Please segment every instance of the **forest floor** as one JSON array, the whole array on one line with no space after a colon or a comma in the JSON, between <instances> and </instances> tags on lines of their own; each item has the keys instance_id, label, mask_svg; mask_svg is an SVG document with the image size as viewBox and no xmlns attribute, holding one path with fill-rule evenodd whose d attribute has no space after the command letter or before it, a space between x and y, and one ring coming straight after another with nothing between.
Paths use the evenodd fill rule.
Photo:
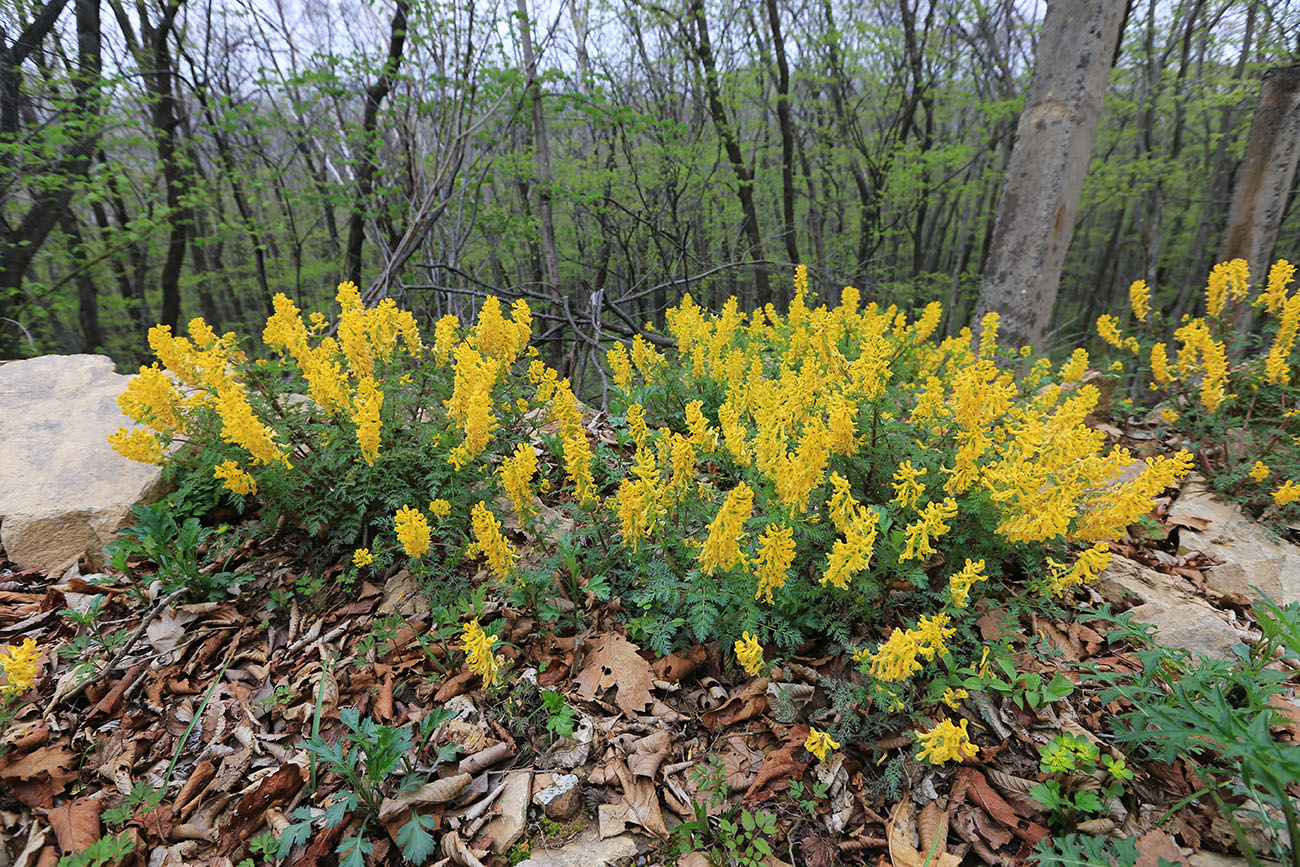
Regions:
<instances>
[{"instance_id":1,"label":"forest floor","mask_svg":"<svg viewBox=\"0 0 1300 867\"><path fill-rule=\"evenodd\" d=\"M1110 718L1120 709L1084 671L1141 671L1129 634L1087 608L1055 621L986 602L978 625L985 640L1017 647L1016 670L1048 680L1059 673L1078 685L1068 697L1034 706L1020 695L968 695L954 714L969 720L979 756L949 767L890 760L913 753L912 722L900 716L897 733L870 743L847 744L819 762L805 750L808 711L826 705L835 680L857 677L842 654L812 644L762 678L730 677L722 647L701 644L659 659L626 639L619 600L560 599L582 629L541 628L535 613L489 604L488 614L505 620L502 650L508 661L503 684L491 690L459 663L459 615L431 611L416 581L404 570L345 590L334 581L342 566L312 584L290 527L244 546L227 566L256 576L232 601L172 606L133 603L130 582L110 572L91 582L86 561L49 576L0 564L0 643L40 633L42 675L6 734L0 765L1 862L17 867L44 867L116 834L118 850L80 863L148 865L274 863L273 835L298 834L286 864L395 863L413 809L422 817L429 861L462 865L532 863L706 863L956 865L1029 863L1041 838L1064 831L1132 838L1144 864L1186 863L1192 851L1233 852L1233 833L1186 761L1136 762L1123 794L1099 817L1065 822L1029 795L1043 778L1038 747L1056 733L1072 732L1111 752ZM1114 549L1204 599L1251 634L1250 605L1206 590L1203 555L1179 552L1167 499L1151 515L1166 530ZM1282 742L1300 743L1299 674L1286 669L1290 699L1273 702L1290 722L1271 733ZM370 760L356 779L328 760L331 744L356 745ZM304 807L352 812L330 830L294 826ZM94 630L76 627L65 612L86 610L102 595ZM399 794L404 770L430 773L435 782ZM378 768L383 742L414 761ZM361 823L374 806L380 822ZM103 677L77 665L96 662Z\"/></svg>"}]
</instances>

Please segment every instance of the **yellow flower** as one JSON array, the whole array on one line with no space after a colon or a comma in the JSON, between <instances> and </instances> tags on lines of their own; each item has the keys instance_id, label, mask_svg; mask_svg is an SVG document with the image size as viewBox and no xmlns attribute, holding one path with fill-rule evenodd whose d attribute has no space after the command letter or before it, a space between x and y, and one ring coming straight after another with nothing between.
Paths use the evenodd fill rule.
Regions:
<instances>
[{"instance_id":1,"label":"yellow flower","mask_svg":"<svg viewBox=\"0 0 1300 867\"><path fill-rule=\"evenodd\" d=\"M906 528L906 547L899 560L922 559L936 551L930 543L935 538L947 532L951 528L944 522L956 516L958 508L955 501L949 496L940 503L929 503L920 513L920 518Z\"/></svg>"},{"instance_id":2,"label":"yellow flower","mask_svg":"<svg viewBox=\"0 0 1300 867\"><path fill-rule=\"evenodd\" d=\"M1073 565L1067 570L1063 565L1049 558L1048 562L1053 571L1047 589L1059 596L1069 589L1092 581L1110 562L1112 554L1108 543L1103 541L1082 552Z\"/></svg>"},{"instance_id":3,"label":"yellow flower","mask_svg":"<svg viewBox=\"0 0 1300 867\"><path fill-rule=\"evenodd\" d=\"M1257 460L1252 468L1249 472L1249 476L1256 481L1263 481L1270 475L1270 468L1261 461Z\"/></svg>"},{"instance_id":4,"label":"yellow flower","mask_svg":"<svg viewBox=\"0 0 1300 867\"><path fill-rule=\"evenodd\" d=\"M1206 287L1207 312L1209 316L1216 317L1221 314L1229 295L1234 300L1243 300L1248 293L1249 279L1249 270L1247 261L1240 258L1214 265Z\"/></svg>"},{"instance_id":5,"label":"yellow flower","mask_svg":"<svg viewBox=\"0 0 1300 867\"><path fill-rule=\"evenodd\" d=\"M617 387L626 393L629 389L634 372L633 366L626 347L622 343L618 343L608 351L606 356L614 376L614 380Z\"/></svg>"},{"instance_id":6,"label":"yellow flower","mask_svg":"<svg viewBox=\"0 0 1300 867\"><path fill-rule=\"evenodd\" d=\"M251 475L241 469L234 460L226 460L221 464L214 467L214 477L223 480L225 488L238 495L245 496L257 493L257 485Z\"/></svg>"},{"instance_id":7,"label":"yellow flower","mask_svg":"<svg viewBox=\"0 0 1300 867\"><path fill-rule=\"evenodd\" d=\"M497 470L503 485L515 508L517 514L521 517L526 517L531 513L533 496L530 484L531 479L535 475L537 467L536 454L532 446L526 443L519 443L512 456L501 463Z\"/></svg>"},{"instance_id":8,"label":"yellow flower","mask_svg":"<svg viewBox=\"0 0 1300 867\"><path fill-rule=\"evenodd\" d=\"M484 689L491 689L499 682L504 661L502 657L493 652L497 639L493 637L489 638L479 624L477 618L462 627L462 648L466 654L470 670L481 677Z\"/></svg>"},{"instance_id":9,"label":"yellow flower","mask_svg":"<svg viewBox=\"0 0 1300 867\"><path fill-rule=\"evenodd\" d=\"M128 429L120 428L114 433L109 435L108 442L116 452L129 459L137 462L158 465L162 465L166 459L162 445L155 434L143 428Z\"/></svg>"},{"instance_id":10,"label":"yellow flower","mask_svg":"<svg viewBox=\"0 0 1300 867\"><path fill-rule=\"evenodd\" d=\"M1281 506L1285 506L1300 500L1300 487L1290 480L1286 480L1279 488L1275 490L1272 496L1276 505Z\"/></svg>"},{"instance_id":11,"label":"yellow flower","mask_svg":"<svg viewBox=\"0 0 1300 867\"><path fill-rule=\"evenodd\" d=\"M21 694L34 686L37 672L37 663L41 651L33 638L24 638L21 646L7 645L0 657L0 670L5 674L5 682L0 687L0 694L7 696Z\"/></svg>"},{"instance_id":12,"label":"yellow flower","mask_svg":"<svg viewBox=\"0 0 1300 867\"><path fill-rule=\"evenodd\" d=\"M947 717L927 732L917 732L917 739L922 748L917 757L918 761L927 760L934 765L940 765L948 761L961 761L975 756L978 752L978 746L970 742L968 731L968 720L962 718L960 726L955 725Z\"/></svg>"},{"instance_id":13,"label":"yellow flower","mask_svg":"<svg viewBox=\"0 0 1300 867\"><path fill-rule=\"evenodd\" d=\"M488 562L489 570L499 579L503 580L509 576L513 570L517 554L501 532L501 524L487 508L484 502L480 501L473 507L471 515L471 525L475 540L475 546Z\"/></svg>"},{"instance_id":14,"label":"yellow flower","mask_svg":"<svg viewBox=\"0 0 1300 867\"><path fill-rule=\"evenodd\" d=\"M964 689L959 689L955 690L950 687L945 690L939 699L947 706L955 710L959 708L961 699L969 697L969 693Z\"/></svg>"},{"instance_id":15,"label":"yellow flower","mask_svg":"<svg viewBox=\"0 0 1300 867\"><path fill-rule=\"evenodd\" d=\"M354 550L353 557L353 564L358 568L363 568L373 563L373 556L368 548L359 548Z\"/></svg>"},{"instance_id":16,"label":"yellow flower","mask_svg":"<svg viewBox=\"0 0 1300 867\"><path fill-rule=\"evenodd\" d=\"M828 753L832 750L840 748L841 744L833 740L828 732L822 732L814 727L810 727L810 732L804 744L806 750L817 757L819 761L824 761Z\"/></svg>"},{"instance_id":17,"label":"yellow flower","mask_svg":"<svg viewBox=\"0 0 1300 867\"><path fill-rule=\"evenodd\" d=\"M373 378L365 377L359 381L353 406L353 420L357 427L357 439L362 459L368 465L373 465L379 450L381 434L381 422L380 413L384 399L384 395Z\"/></svg>"},{"instance_id":18,"label":"yellow flower","mask_svg":"<svg viewBox=\"0 0 1300 867\"><path fill-rule=\"evenodd\" d=\"M451 505L446 499L436 498L429 502L428 507L428 511L436 518L446 518L450 513L451 509Z\"/></svg>"},{"instance_id":19,"label":"yellow flower","mask_svg":"<svg viewBox=\"0 0 1300 867\"><path fill-rule=\"evenodd\" d=\"M1078 348L1073 351L1070 359L1062 366L1059 375L1062 382L1069 383L1078 381L1088 369L1089 357L1087 351L1082 348Z\"/></svg>"},{"instance_id":20,"label":"yellow flower","mask_svg":"<svg viewBox=\"0 0 1300 867\"><path fill-rule=\"evenodd\" d=\"M428 551L431 545L430 527L426 518L420 511L413 509L408 506L403 506L395 515L396 532L399 540L408 556L417 559L422 558Z\"/></svg>"},{"instance_id":21,"label":"yellow flower","mask_svg":"<svg viewBox=\"0 0 1300 867\"><path fill-rule=\"evenodd\" d=\"M711 575L716 571L726 571L744 562L745 557L740 545L745 535L744 524L751 517L753 506L753 492L746 483L740 482L728 495L708 529L708 535L699 553L700 571L706 575Z\"/></svg>"},{"instance_id":22,"label":"yellow flower","mask_svg":"<svg viewBox=\"0 0 1300 867\"><path fill-rule=\"evenodd\" d=\"M895 496L891 502L896 504L903 508L909 508L914 507L919 498L925 491L925 486L917 480L928 472L926 468L914 468L909 459L900 464L893 476Z\"/></svg>"},{"instance_id":23,"label":"yellow flower","mask_svg":"<svg viewBox=\"0 0 1300 867\"><path fill-rule=\"evenodd\" d=\"M794 559L796 548L793 538L793 530L788 526L773 524L768 526L758 540L759 545L754 568L757 584L755 598L770 604L774 602L772 591L784 587L786 582L786 576Z\"/></svg>"},{"instance_id":24,"label":"yellow flower","mask_svg":"<svg viewBox=\"0 0 1300 867\"><path fill-rule=\"evenodd\" d=\"M974 583L986 580L987 576L983 574L985 563L983 559L975 561L966 558L964 567L958 572L952 575L949 580L949 590L951 602L955 608L962 608L966 606L970 590Z\"/></svg>"},{"instance_id":25,"label":"yellow flower","mask_svg":"<svg viewBox=\"0 0 1300 867\"><path fill-rule=\"evenodd\" d=\"M1300 291L1286 301L1283 306L1278 329L1266 359L1266 378L1268 382L1276 384L1287 384L1291 379L1289 362L1300 321Z\"/></svg>"},{"instance_id":26,"label":"yellow flower","mask_svg":"<svg viewBox=\"0 0 1300 867\"><path fill-rule=\"evenodd\" d=\"M737 640L734 644L734 651L744 670L751 676L757 676L761 673L763 664L763 649L755 637L745 630L742 634L742 640Z\"/></svg>"},{"instance_id":27,"label":"yellow flower","mask_svg":"<svg viewBox=\"0 0 1300 867\"><path fill-rule=\"evenodd\" d=\"M1140 322L1146 323L1151 312L1150 301L1151 294L1149 288L1144 280L1137 280L1130 285L1129 292L1130 304L1134 317Z\"/></svg>"},{"instance_id":28,"label":"yellow flower","mask_svg":"<svg viewBox=\"0 0 1300 867\"><path fill-rule=\"evenodd\" d=\"M1171 408L1167 407L1161 409L1161 420L1168 424L1172 424L1178 421L1180 417L1179 413Z\"/></svg>"},{"instance_id":29,"label":"yellow flower","mask_svg":"<svg viewBox=\"0 0 1300 867\"><path fill-rule=\"evenodd\" d=\"M276 432L262 424L257 418L247 400L243 386L232 384L217 393L215 408L222 421L221 437L226 442L238 445L247 451L257 466L277 462L290 466L287 455L276 446Z\"/></svg>"},{"instance_id":30,"label":"yellow flower","mask_svg":"<svg viewBox=\"0 0 1300 867\"><path fill-rule=\"evenodd\" d=\"M1135 338L1122 336L1118 326L1118 320L1115 316L1107 314L1099 317L1097 321L1097 330L1103 340L1114 347L1138 353L1140 348Z\"/></svg>"},{"instance_id":31,"label":"yellow flower","mask_svg":"<svg viewBox=\"0 0 1300 867\"><path fill-rule=\"evenodd\" d=\"M1268 277L1266 288L1254 302L1255 306L1264 306L1267 311L1274 314L1281 310L1287 299L1287 288L1295 273L1296 269L1289 261L1283 259L1278 261L1271 267Z\"/></svg>"}]
</instances>

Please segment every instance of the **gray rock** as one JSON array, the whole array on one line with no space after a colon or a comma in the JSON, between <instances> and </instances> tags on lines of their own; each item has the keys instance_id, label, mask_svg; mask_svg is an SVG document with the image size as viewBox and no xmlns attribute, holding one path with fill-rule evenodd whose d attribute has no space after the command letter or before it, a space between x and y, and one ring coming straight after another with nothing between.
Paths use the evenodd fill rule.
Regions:
<instances>
[{"instance_id":1,"label":"gray rock","mask_svg":"<svg viewBox=\"0 0 1300 867\"><path fill-rule=\"evenodd\" d=\"M1106 600L1115 603L1125 600L1141 602L1129 611L1138 622L1156 626L1155 643L1168 648L1183 648L1221 659L1235 659L1232 648L1242 641L1242 636L1218 611L1199 596L1179 588L1177 578L1155 571L1124 557L1113 556L1110 564L1090 586Z\"/></svg>"},{"instance_id":2,"label":"gray rock","mask_svg":"<svg viewBox=\"0 0 1300 867\"><path fill-rule=\"evenodd\" d=\"M527 814L532 792L532 772L512 772L506 776L505 789L496 802L495 807L499 813L484 828L483 833L492 839L492 851L503 855L522 837L527 821Z\"/></svg>"},{"instance_id":3,"label":"gray rock","mask_svg":"<svg viewBox=\"0 0 1300 867\"><path fill-rule=\"evenodd\" d=\"M519 867L602 867L637 856L639 849L632 834L626 833L601 840L595 827L589 827L576 839L558 848L547 848L534 844L529 859L520 862Z\"/></svg>"},{"instance_id":4,"label":"gray rock","mask_svg":"<svg viewBox=\"0 0 1300 867\"><path fill-rule=\"evenodd\" d=\"M1169 517L1209 521L1204 531L1184 526L1179 529L1179 554L1199 551L1224 563L1205 571L1207 587L1219 594L1239 594L1253 599L1258 597L1257 587L1281 604L1300 600L1300 548L1272 535L1233 504L1224 501L1209 491L1202 477L1192 474L1185 483L1181 495L1170 510Z\"/></svg>"},{"instance_id":5,"label":"gray rock","mask_svg":"<svg viewBox=\"0 0 1300 867\"><path fill-rule=\"evenodd\" d=\"M9 558L23 568L51 570L85 550L98 567L104 563L106 546L111 543L133 504L154 501L164 492L160 468L133 462L113 452L106 438L121 426L133 426L117 407L116 398L126 389L129 378L116 373L109 357L91 355L45 356L0 364L0 485L0 535Z\"/></svg>"},{"instance_id":6,"label":"gray rock","mask_svg":"<svg viewBox=\"0 0 1300 867\"><path fill-rule=\"evenodd\" d=\"M575 816L580 807L579 778L573 774L565 774L555 778L553 784L535 793L532 801L542 808L547 817L556 821L565 821Z\"/></svg>"}]
</instances>

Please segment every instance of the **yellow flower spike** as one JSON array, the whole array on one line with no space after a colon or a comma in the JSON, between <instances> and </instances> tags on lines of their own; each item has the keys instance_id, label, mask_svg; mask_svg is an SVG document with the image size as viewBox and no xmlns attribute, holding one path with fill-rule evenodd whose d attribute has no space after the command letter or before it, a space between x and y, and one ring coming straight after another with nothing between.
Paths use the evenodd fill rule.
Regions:
<instances>
[{"instance_id":1,"label":"yellow flower spike","mask_svg":"<svg viewBox=\"0 0 1300 867\"><path fill-rule=\"evenodd\" d=\"M1273 492L1272 496L1276 505L1281 506L1286 506L1300 500L1300 487L1290 480L1286 480L1283 484Z\"/></svg>"},{"instance_id":2,"label":"yellow flower spike","mask_svg":"<svg viewBox=\"0 0 1300 867\"><path fill-rule=\"evenodd\" d=\"M221 464L214 467L214 477L223 481L223 487L238 495L245 496L257 493L257 486L253 477L240 468L234 460L226 460Z\"/></svg>"},{"instance_id":3,"label":"yellow flower spike","mask_svg":"<svg viewBox=\"0 0 1300 867\"><path fill-rule=\"evenodd\" d=\"M983 574L985 563L983 559L976 561L966 559L963 569L949 577L949 593L951 602L954 607L959 609L966 607L971 587L977 582L986 580L987 576Z\"/></svg>"},{"instance_id":4,"label":"yellow flower spike","mask_svg":"<svg viewBox=\"0 0 1300 867\"><path fill-rule=\"evenodd\" d=\"M430 514L439 519L445 518L451 513L451 505L446 499L436 498L429 502L428 506L428 510Z\"/></svg>"},{"instance_id":5,"label":"yellow flower spike","mask_svg":"<svg viewBox=\"0 0 1300 867\"><path fill-rule=\"evenodd\" d=\"M1300 323L1300 291L1286 301L1283 305L1278 329L1266 359L1265 367L1266 381L1275 384L1285 384L1290 382L1291 376L1289 360Z\"/></svg>"},{"instance_id":6,"label":"yellow flower spike","mask_svg":"<svg viewBox=\"0 0 1300 867\"><path fill-rule=\"evenodd\" d=\"M735 642L733 649L742 667L750 676L755 677L761 673L764 663L762 646L758 642L756 637L746 631L742 633L742 639Z\"/></svg>"},{"instance_id":7,"label":"yellow flower spike","mask_svg":"<svg viewBox=\"0 0 1300 867\"><path fill-rule=\"evenodd\" d=\"M430 527L426 518L421 512L404 505L394 516L397 536L408 556L418 560L426 554L431 546Z\"/></svg>"},{"instance_id":8,"label":"yellow flower spike","mask_svg":"<svg viewBox=\"0 0 1300 867\"><path fill-rule=\"evenodd\" d=\"M745 562L745 556L739 544L745 536L744 524L751 517L753 506L753 491L742 481L728 495L708 529L708 535L699 554L700 572L709 576L718 571L726 571Z\"/></svg>"},{"instance_id":9,"label":"yellow flower spike","mask_svg":"<svg viewBox=\"0 0 1300 867\"><path fill-rule=\"evenodd\" d=\"M1257 460L1252 468L1249 472L1249 476L1256 481L1264 481L1269 475L1271 471L1269 467L1261 461Z\"/></svg>"},{"instance_id":10,"label":"yellow flower spike","mask_svg":"<svg viewBox=\"0 0 1300 867\"><path fill-rule=\"evenodd\" d=\"M1287 289L1296 271L1295 266L1285 259L1280 259L1270 269L1265 289L1255 301L1253 306L1264 306L1269 313L1276 314L1281 310L1287 299Z\"/></svg>"},{"instance_id":11,"label":"yellow flower spike","mask_svg":"<svg viewBox=\"0 0 1300 867\"><path fill-rule=\"evenodd\" d=\"M830 751L840 748L841 744L832 739L829 733L820 731L814 727L810 727L810 732L804 744L805 749L820 761L824 761Z\"/></svg>"},{"instance_id":12,"label":"yellow flower spike","mask_svg":"<svg viewBox=\"0 0 1300 867\"><path fill-rule=\"evenodd\" d=\"M1144 280L1136 280L1130 286L1129 291L1130 305L1134 316L1138 321L1143 323L1147 322L1151 311L1150 301L1151 297L1150 289Z\"/></svg>"},{"instance_id":13,"label":"yellow flower spike","mask_svg":"<svg viewBox=\"0 0 1300 867\"><path fill-rule=\"evenodd\" d=\"M1086 350L1082 348L1076 348L1070 358L1062 367L1059 373L1059 377L1063 383L1070 383L1078 381L1087 370L1089 362L1089 356Z\"/></svg>"},{"instance_id":14,"label":"yellow flower spike","mask_svg":"<svg viewBox=\"0 0 1300 867\"><path fill-rule=\"evenodd\" d=\"M373 564L373 556L371 552L368 548L359 548L354 550L352 561L355 567L359 569L369 566Z\"/></svg>"},{"instance_id":15,"label":"yellow flower spike","mask_svg":"<svg viewBox=\"0 0 1300 867\"><path fill-rule=\"evenodd\" d=\"M475 544L488 563L489 571L500 580L504 580L510 576L513 571L517 556L513 547L501 532L501 524L487 508L484 502L480 501L473 507L471 515L471 526L475 539Z\"/></svg>"},{"instance_id":16,"label":"yellow flower spike","mask_svg":"<svg viewBox=\"0 0 1300 867\"><path fill-rule=\"evenodd\" d=\"M1161 409L1161 418L1165 423L1170 424L1176 423L1179 419L1181 417L1179 413L1171 408L1166 407Z\"/></svg>"},{"instance_id":17,"label":"yellow flower spike","mask_svg":"<svg viewBox=\"0 0 1300 867\"><path fill-rule=\"evenodd\" d=\"M162 445L156 435L150 431L142 428L129 429L121 428L108 436L108 442L117 453L135 462L157 465L163 465L165 458L165 454Z\"/></svg>"},{"instance_id":18,"label":"yellow flower spike","mask_svg":"<svg viewBox=\"0 0 1300 867\"><path fill-rule=\"evenodd\" d=\"M940 701L954 710L959 709L961 700L969 697L969 693L963 688L955 690L949 686L940 697Z\"/></svg>"},{"instance_id":19,"label":"yellow flower spike","mask_svg":"<svg viewBox=\"0 0 1300 867\"><path fill-rule=\"evenodd\" d=\"M462 649L466 653L468 665L471 671L481 677L484 689L491 689L499 682L504 661L501 657L493 652L497 639L493 637L489 638L479 624L477 618L462 627Z\"/></svg>"},{"instance_id":20,"label":"yellow flower spike","mask_svg":"<svg viewBox=\"0 0 1300 867\"><path fill-rule=\"evenodd\" d=\"M37 663L41 651L33 638L24 638L21 645L7 645L0 654L0 671L4 672L5 680L0 687L0 693L6 696L21 694L34 686L37 673Z\"/></svg>"},{"instance_id":21,"label":"yellow flower spike","mask_svg":"<svg viewBox=\"0 0 1300 867\"><path fill-rule=\"evenodd\" d=\"M900 464L893 476L895 496L891 502L903 508L911 508L915 506L920 496L924 494L925 486L918 480L929 471L925 468L914 468L909 459Z\"/></svg>"},{"instance_id":22,"label":"yellow flower spike","mask_svg":"<svg viewBox=\"0 0 1300 867\"><path fill-rule=\"evenodd\" d=\"M504 488L515 508L516 514L523 518L529 516L533 509L533 495L530 483L537 470L536 453L531 445L520 442L512 455L501 463L498 470Z\"/></svg>"},{"instance_id":23,"label":"yellow flower spike","mask_svg":"<svg viewBox=\"0 0 1300 867\"><path fill-rule=\"evenodd\" d=\"M794 559L796 548L793 538L793 529L785 525L773 524L768 526L758 540L759 546L755 559L754 572L758 583L754 598L773 605L772 591L784 587L786 582L786 577Z\"/></svg>"},{"instance_id":24,"label":"yellow flower spike","mask_svg":"<svg viewBox=\"0 0 1300 867\"><path fill-rule=\"evenodd\" d=\"M917 755L917 761L928 761L935 766L950 761L960 762L973 757L978 753L978 746L970 742L968 731L968 720L962 719L959 726L952 723L950 719L945 719L928 731L916 733L917 741L923 747Z\"/></svg>"}]
</instances>

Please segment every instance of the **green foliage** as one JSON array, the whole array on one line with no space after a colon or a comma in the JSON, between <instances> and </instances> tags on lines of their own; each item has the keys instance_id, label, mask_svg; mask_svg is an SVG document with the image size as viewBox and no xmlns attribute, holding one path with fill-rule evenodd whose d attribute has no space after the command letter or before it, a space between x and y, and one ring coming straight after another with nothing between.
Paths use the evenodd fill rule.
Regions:
<instances>
[{"instance_id":1,"label":"green foliage","mask_svg":"<svg viewBox=\"0 0 1300 867\"><path fill-rule=\"evenodd\" d=\"M694 851L704 852L713 866L720 867L760 867L774 852L777 830L775 814L762 810L753 810L728 803L730 792L726 784L726 772L719 757L710 755L708 763L697 764L692 770L699 791L707 796L709 804L698 802L693 803L695 818L672 828L676 850L682 854ZM710 804L716 809L720 808L718 815L710 815Z\"/></svg>"},{"instance_id":2,"label":"green foliage","mask_svg":"<svg viewBox=\"0 0 1300 867\"><path fill-rule=\"evenodd\" d=\"M179 525L169 503L151 505L145 504L132 506L130 523L120 530L118 538L112 545L111 556L115 567L129 577L132 573L127 560L134 558L149 560L157 566L156 578L161 582L164 595L183 590L190 601L217 601L237 593L239 587L254 576L213 568L205 568L201 562L200 548L215 534L212 529L203 526L197 517L187 517Z\"/></svg>"},{"instance_id":3,"label":"green foliage","mask_svg":"<svg viewBox=\"0 0 1300 867\"><path fill-rule=\"evenodd\" d=\"M1276 658L1300 659L1300 602L1280 606L1264 595L1256 604L1254 614L1263 636L1258 643L1238 645L1234 660L1218 660L1188 651L1154 647L1132 652L1143 668L1137 673L1093 671L1090 676L1107 687L1098 696L1103 704L1122 699L1131 707L1112 720L1116 744L1127 745L1149 759L1169 763L1181 756L1225 817L1243 851L1254 862L1254 850L1234 814L1243 802L1260 806L1251 812L1273 839L1273 851L1300 866L1300 848L1283 843L1283 833L1300 840L1300 825L1288 788L1300 775L1300 752L1294 745L1278 743L1269 727L1282 721L1268 700L1285 689L1283 675L1273 666ZM1140 641L1141 631L1121 619L1120 632Z\"/></svg>"},{"instance_id":4,"label":"green foliage","mask_svg":"<svg viewBox=\"0 0 1300 867\"><path fill-rule=\"evenodd\" d=\"M552 733L556 738L563 738L571 736L574 731L575 711L566 701L563 695L557 690L544 689L539 691L547 713L546 729Z\"/></svg>"},{"instance_id":5,"label":"green foliage","mask_svg":"<svg viewBox=\"0 0 1300 867\"><path fill-rule=\"evenodd\" d=\"M1136 847L1136 840L1132 838L1121 839L1099 836L1070 834L1048 837L1039 842L1035 849L1036 863L1040 867L1136 867L1141 856ZM1157 858L1154 867L1175 867L1175 863L1162 858Z\"/></svg>"},{"instance_id":6,"label":"green foliage","mask_svg":"<svg viewBox=\"0 0 1300 867\"><path fill-rule=\"evenodd\" d=\"M134 850L134 842L130 835L124 834L105 834L82 851L61 857L58 862L58 867L105 867L119 863Z\"/></svg>"},{"instance_id":7,"label":"green foliage","mask_svg":"<svg viewBox=\"0 0 1300 867\"><path fill-rule=\"evenodd\" d=\"M1050 811L1049 822L1056 827L1070 827L1078 822L1078 817L1106 813L1108 799L1121 797L1124 783L1133 777L1124 760L1101 755L1097 746L1083 736L1066 732L1059 735L1048 744L1040 747L1041 767L1047 778L1032 788L1028 794ZM1105 774L1098 773L1099 766L1105 768Z\"/></svg>"},{"instance_id":8,"label":"green foliage","mask_svg":"<svg viewBox=\"0 0 1300 867\"><path fill-rule=\"evenodd\" d=\"M417 788L429 780L426 773L416 771L416 757L424 754L435 731L453 715L439 708L428 714L416 725L394 727L363 718L354 707L339 711L344 733L336 743L330 743L317 732L303 744L323 772L339 775L345 784L335 794L323 814L317 817L309 807L298 807L293 814L294 821L278 836L276 858L285 859L295 846L308 842L317 824L331 830L351 820L358 821L354 833L342 839L336 850L342 864L359 867L374 847L366 832L382 827L379 810L384 798ZM393 835L404 857L416 865L425 863L435 852L435 819L412 812L410 819ZM427 761L431 770L455 757L457 746L437 747Z\"/></svg>"}]
</instances>

